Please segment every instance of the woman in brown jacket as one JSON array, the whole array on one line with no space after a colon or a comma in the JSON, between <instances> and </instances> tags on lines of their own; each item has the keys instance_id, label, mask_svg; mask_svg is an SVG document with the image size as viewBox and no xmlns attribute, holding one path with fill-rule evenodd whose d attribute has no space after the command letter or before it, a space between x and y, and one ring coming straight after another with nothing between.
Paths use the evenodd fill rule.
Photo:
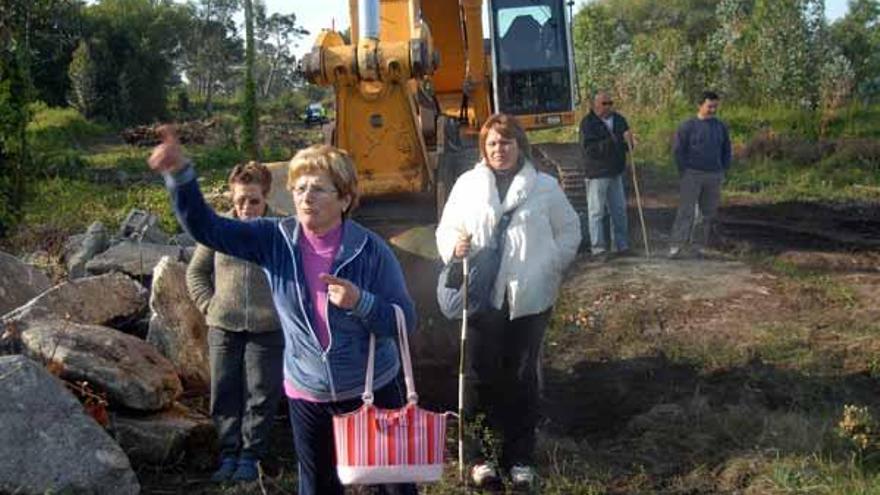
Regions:
<instances>
[{"instance_id":1,"label":"woman in brown jacket","mask_svg":"<svg viewBox=\"0 0 880 495\"><path fill-rule=\"evenodd\" d=\"M190 295L206 318L209 329L208 339L211 374L211 414L218 433L221 455L220 467L212 477L213 481L251 481L258 477L257 463L267 454L268 437L282 391L282 357L284 341L265 273L258 265L213 250L199 244L187 270L187 284ZM251 162L234 168L228 179L234 206L228 215L243 220L273 215L267 205L266 198L271 186L271 172L262 164Z\"/></svg>"}]
</instances>

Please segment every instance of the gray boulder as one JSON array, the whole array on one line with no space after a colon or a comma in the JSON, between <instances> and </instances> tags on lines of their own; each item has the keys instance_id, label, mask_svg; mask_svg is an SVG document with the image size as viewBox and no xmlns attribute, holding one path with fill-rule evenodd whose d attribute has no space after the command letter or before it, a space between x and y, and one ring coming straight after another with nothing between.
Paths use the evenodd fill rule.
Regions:
<instances>
[{"instance_id":1,"label":"gray boulder","mask_svg":"<svg viewBox=\"0 0 880 495\"><path fill-rule=\"evenodd\" d=\"M82 406L57 378L51 375L41 366L23 356L0 357L0 426L0 493L29 494L60 493L124 495L137 495L141 490L126 454L93 419L84 413Z\"/></svg>"},{"instance_id":2,"label":"gray boulder","mask_svg":"<svg viewBox=\"0 0 880 495\"><path fill-rule=\"evenodd\" d=\"M170 243L183 247L196 247L196 242L187 232L182 232L171 237Z\"/></svg>"},{"instance_id":3,"label":"gray boulder","mask_svg":"<svg viewBox=\"0 0 880 495\"><path fill-rule=\"evenodd\" d=\"M109 235L104 225L100 222L96 221L90 225L76 250L67 258L68 277L71 279L80 278L86 276L86 263L96 255L108 249L109 245Z\"/></svg>"},{"instance_id":4,"label":"gray boulder","mask_svg":"<svg viewBox=\"0 0 880 495\"><path fill-rule=\"evenodd\" d=\"M171 405L181 394L182 386L172 363L165 358L150 343L107 327L81 324L59 319L47 319L31 322L21 336L25 354L41 362L49 364L59 370L62 378L73 381L78 380L88 381L96 390L106 392L111 407L123 407L145 411L158 411Z\"/></svg>"},{"instance_id":5,"label":"gray boulder","mask_svg":"<svg viewBox=\"0 0 880 495\"><path fill-rule=\"evenodd\" d=\"M98 255L86 264L86 270L93 274L100 274L115 271L123 272L136 277L146 277L150 276L155 266L163 256L169 256L173 259L177 260L181 258L181 247L147 242L124 241L112 246L106 251Z\"/></svg>"},{"instance_id":6,"label":"gray boulder","mask_svg":"<svg viewBox=\"0 0 880 495\"><path fill-rule=\"evenodd\" d=\"M212 467L217 457L218 449L216 431L210 418L189 409L179 403L175 403L171 408L152 415L132 417L117 414L113 421L113 427L117 441L135 466L159 466L182 463L198 469L208 469Z\"/></svg>"},{"instance_id":7,"label":"gray boulder","mask_svg":"<svg viewBox=\"0 0 880 495\"><path fill-rule=\"evenodd\" d=\"M210 382L207 342L207 327L204 317L189 297L186 284L186 265L165 256L157 265L153 273L153 280L149 304L153 313L147 337L147 341L155 345L161 353L173 362L186 388L201 388L206 389Z\"/></svg>"},{"instance_id":8,"label":"gray boulder","mask_svg":"<svg viewBox=\"0 0 880 495\"><path fill-rule=\"evenodd\" d=\"M158 217L150 212L138 209L132 209L120 225L118 237L159 244L167 244L169 240L168 236L160 229Z\"/></svg>"},{"instance_id":9,"label":"gray boulder","mask_svg":"<svg viewBox=\"0 0 880 495\"><path fill-rule=\"evenodd\" d=\"M147 307L147 290L132 278L120 273L111 273L104 275L84 278L63 283L43 292L26 304L4 315L0 320L0 325L14 324L22 331L26 330L29 322L50 318L64 319L77 323L110 326L120 322L126 322L136 318L144 313Z\"/></svg>"},{"instance_id":10,"label":"gray boulder","mask_svg":"<svg viewBox=\"0 0 880 495\"><path fill-rule=\"evenodd\" d=\"M0 251L0 314L3 314L20 306L47 289L51 286L51 282L45 274L36 268L26 264L10 254Z\"/></svg>"}]
</instances>

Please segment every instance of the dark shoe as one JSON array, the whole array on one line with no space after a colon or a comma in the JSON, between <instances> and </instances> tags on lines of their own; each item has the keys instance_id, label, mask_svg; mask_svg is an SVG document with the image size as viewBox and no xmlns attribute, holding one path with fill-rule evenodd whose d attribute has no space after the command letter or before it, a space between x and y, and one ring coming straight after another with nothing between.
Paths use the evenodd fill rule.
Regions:
<instances>
[{"instance_id":1,"label":"dark shoe","mask_svg":"<svg viewBox=\"0 0 880 495\"><path fill-rule=\"evenodd\" d=\"M631 249L627 248L625 249L619 250L615 252L615 257L619 257L621 258L634 256L634 254Z\"/></svg>"},{"instance_id":2,"label":"dark shoe","mask_svg":"<svg viewBox=\"0 0 880 495\"><path fill-rule=\"evenodd\" d=\"M238 460L237 466L231 477L231 481L242 482L256 481L259 476L259 472L256 460L248 457L243 457Z\"/></svg>"},{"instance_id":3,"label":"dark shoe","mask_svg":"<svg viewBox=\"0 0 880 495\"><path fill-rule=\"evenodd\" d=\"M211 481L217 483L229 481L237 469L238 460L234 457L225 457L221 460L220 467L211 475Z\"/></svg>"}]
</instances>

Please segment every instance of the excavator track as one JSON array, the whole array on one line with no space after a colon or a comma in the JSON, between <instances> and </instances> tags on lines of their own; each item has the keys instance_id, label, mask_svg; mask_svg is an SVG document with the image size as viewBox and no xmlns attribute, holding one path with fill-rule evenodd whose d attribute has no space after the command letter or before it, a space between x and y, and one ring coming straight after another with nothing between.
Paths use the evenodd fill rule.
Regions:
<instances>
[{"instance_id":1,"label":"excavator track","mask_svg":"<svg viewBox=\"0 0 880 495\"><path fill-rule=\"evenodd\" d=\"M542 143L531 146L537 167L543 171L552 175L558 179L563 190L576 212L583 218L587 213L587 198L585 184L585 176L582 164L582 158L580 146L575 143Z\"/></svg>"}]
</instances>

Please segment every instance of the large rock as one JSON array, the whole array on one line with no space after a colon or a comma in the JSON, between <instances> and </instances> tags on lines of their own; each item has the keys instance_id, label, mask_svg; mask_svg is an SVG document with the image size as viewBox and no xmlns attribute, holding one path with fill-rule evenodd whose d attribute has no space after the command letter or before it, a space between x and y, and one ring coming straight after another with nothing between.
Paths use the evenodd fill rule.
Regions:
<instances>
[{"instance_id":1,"label":"large rock","mask_svg":"<svg viewBox=\"0 0 880 495\"><path fill-rule=\"evenodd\" d=\"M149 276L162 257L169 256L176 260L181 258L181 247L143 242L124 241L111 247L106 251L98 255L86 264L86 269L89 273L98 274L115 271L123 272L136 277L144 277Z\"/></svg>"},{"instance_id":2,"label":"large rock","mask_svg":"<svg viewBox=\"0 0 880 495\"><path fill-rule=\"evenodd\" d=\"M151 415L132 417L116 414L113 424L117 442L128 455L133 465L163 466L182 462L191 467L198 469L210 469L216 461L218 450L216 431L210 418L188 409L179 403L175 403L170 409Z\"/></svg>"},{"instance_id":3,"label":"large rock","mask_svg":"<svg viewBox=\"0 0 880 495\"><path fill-rule=\"evenodd\" d=\"M86 276L86 264L96 255L108 249L109 245L109 235L104 225L100 222L96 221L90 225L75 251L68 257L67 262L68 275L70 279L80 278Z\"/></svg>"},{"instance_id":4,"label":"large rock","mask_svg":"<svg viewBox=\"0 0 880 495\"><path fill-rule=\"evenodd\" d=\"M51 282L45 274L34 267L26 264L10 254L0 251L0 314L4 314L20 306L47 289L51 286Z\"/></svg>"},{"instance_id":5,"label":"large rock","mask_svg":"<svg viewBox=\"0 0 880 495\"><path fill-rule=\"evenodd\" d=\"M147 309L147 290L132 278L120 273L105 274L62 283L44 292L26 304L0 318L0 324L14 323L21 331L25 330L30 322L50 318L66 319L75 323L111 326L128 322L142 315Z\"/></svg>"},{"instance_id":6,"label":"large rock","mask_svg":"<svg viewBox=\"0 0 880 495\"><path fill-rule=\"evenodd\" d=\"M86 380L97 390L106 392L111 407L123 407L146 411L156 411L168 407L182 393L182 386L172 363L164 357L150 344L142 340L107 327L80 324L60 319L49 319L31 322L21 338L26 354L42 362L57 366L62 377L69 380Z\"/></svg>"},{"instance_id":7,"label":"large rock","mask_svg":"<svg viewBox=\"0 0 880 495\"><path fill-rule=\"evenodd\" d=\"M59 380L50 374L41 366L23 356L0 357L0 425L0 493L31 494L60 493L128 495L140 493L138 481L124 452L104 430L92 418L85 414L81 405Z\"/></svg>"},{"instance_id":8,"label":"large rock","mask_svg":"<svg viewBox=\"0 0 880 495\"><path fill-rule=\"evenodd\" d=\"M153 281L150 299L150 307L153 311L147 341L155 345L161 353L172 361L187 388L207 388L210 382L207 342L207 327L204 317L189 297L186 284L186 265L166 257L158 263L153 273Z\"/></svg>"}]
</instances>

